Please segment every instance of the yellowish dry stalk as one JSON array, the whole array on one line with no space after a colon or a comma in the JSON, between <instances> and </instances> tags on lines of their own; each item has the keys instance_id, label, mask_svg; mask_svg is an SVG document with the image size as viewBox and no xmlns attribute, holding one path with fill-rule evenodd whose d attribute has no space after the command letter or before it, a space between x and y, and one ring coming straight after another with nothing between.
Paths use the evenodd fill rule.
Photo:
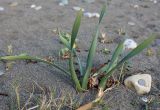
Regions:
<instances>
[{"instance_id":1,"label":"yellowish dry stalk","mask_svg":"<svg viewBox=\"0 0 160 110\"><path fill-rule=\"evenodd\" d=\"M84 105L77 109L78 110L89 110L94 107L94 103L92 102L89 103Z\"/></svg>"},{"instance_id":2,"label":"yellowish dry stalk","mask_svg":"<svg viewBox=\"0 0 160 110\"><path fill-rule=\"evenodd\" d=\"M93 108L94 107L99 104L99 103L103 97L104 96L104 92L102 88L100 89L99 90L99 91L97 95L97 98L93 101L78 108L77 110L89 110Z\"/></svg>"}]
</instances>

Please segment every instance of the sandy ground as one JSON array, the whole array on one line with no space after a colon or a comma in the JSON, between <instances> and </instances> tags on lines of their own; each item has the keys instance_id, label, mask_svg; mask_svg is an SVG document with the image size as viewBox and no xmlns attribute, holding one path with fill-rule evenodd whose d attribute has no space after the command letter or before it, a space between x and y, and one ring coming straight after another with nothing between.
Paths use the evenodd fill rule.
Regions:
<instances>
[{"instance_id":1,"label":"sandy ground","mask_svg":"<svg viewBox=\"0 0 160 110\"><path fill-rule=\"evenodd\" d=\"M7 46L11 44L13 47L13 54L27 53L31 55L44 57L45 56L53 56L59 64L63 64L64 68L67 68L67 62L58 59L58 52L64 46L59 43L58 36L51 31L57 28L57 27L66 32L70 32L73 23L76 15L76 11L71 9L74 6L79 6L83 7L86 11L95 12L99 12L105 0L96 0L96 2L89 4L85 3L80 0L69 0L69 4L63 7L59 6L57 0L14 0L18 5L14 7L8 6L14 1L12 0L0 0L0 6L4 7L4 11L0 11L0 52L1 56L7 54ZM120 39L124 39L126 36L118 36L117 30L121 28L125 30L128 38L132 38L139 43L146 38L152 33L160 34L160 2L155 4L148 0L111 0L107 8L107 15L102 22L101 31L106 32L109 39L113 39L113 43L101 44L98 45L97 53L95 58L94 65L101 64L105 62L110 58L111 54L106 55L99 51L106 47L112 52ZM23 62L18 62L14 64L13 69L9 71L5 71L2 63L0 66L0 71L4 71L6 73L0 77L0 93L5 93L9 96L0 95L0 110L12 110L11 105L15 100L15 95L13 91L12 86L15 82L19 84L21 92L21 97L23 101L28 96L28 92L32 92L32 85L36 82L41 86L45 88L56 88L57 92L63 91L65 95L66 94L71 93L73 97L78 97L85 94L77 94L73 87L72 83L69 78L65 77L62 73L55 69L49 66L42 64L27 64ZM158 93L160 96L160 72L159 68L160 64L160 42L158 42L160 38L157 38L157 42L153 43L150 47L153 51L154 54L151 56L146 56L146 50L132 60L133 64L133 68L128 71L127 75L136 74L140 72L143 73L147 73L151 74L153 79L152 88L150 93L145 96L149 97L158 98ZM106 93L105 102L110 109L111 110L141 110L144 108L139 96L134 92L124 87L123 84L118 87ZM90 43L95 26L98 20L97 18L88 18L84 17L82 20L82 23L78 38L79 40L79 47L81 50L80 54L83 62L85 62L87 53L85 50L89 47L88 43ZM89 101L93 99L94 93L85 93L86 97L82 103ZM33 4L42 6L42 9L37 11L29 7ZM153 109L160 105L151 105L153 110L159 110L157 109ZM135 25L129 25L129 22L133 22ZM40 94L36 89L34 94ZM138 5L138 8L134 8L134 5Z\"/></svg>"}]
</instances>

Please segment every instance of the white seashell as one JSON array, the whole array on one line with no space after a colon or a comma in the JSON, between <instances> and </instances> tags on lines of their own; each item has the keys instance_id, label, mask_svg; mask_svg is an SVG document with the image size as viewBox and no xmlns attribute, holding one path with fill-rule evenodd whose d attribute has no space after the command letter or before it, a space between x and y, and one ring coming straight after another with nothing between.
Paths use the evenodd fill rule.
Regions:
<instances>
[{"instance_id":1,"label":"white seashell","mask_svg":"<svg viewBox=\"0 0 160 110\"><path fill-rule=\"evenodd\" d=\"M135 5L132 7L136 8L139 8L139 5Z\"/></svg>"},{"instance_id":2,"label":"white seashell","mask_svg":"<svg viewBox=\"0 0 160 110\"><path fill-rule=\"evenodd\" d=\"M36 6L37 5L33 4L29 7L31 8L35 8Z\"/></svg>"},{"instance_id":3,"label":"white seashell","mask_svg":"<svg viewBox=\"0 0 160 110\"><path fill-rule=\"evenodd\" d=\"M59 6L64 6L64 4L63 3L59 3Z\"/></svg>"},{"instance_id":4,"label":"white seashell","mask_svg":"<svg viewBox=\"0 0 160 110\"><path fill-rule=\"evenodd\" d=\"M95 17L99 18L100 16L100 14L98 13L92 13L92 16Z\"/></svg>"},{"instance_id":5,"label":"white seashell","mask_svg":"<svg viewBox=\"0 0 160 110\"><path fill-rule=\"evenodd\" d=\"M137 47L137 43L133 40L131 39L127 39L125 40L123 46L124 44L124 48L130 50L128 49L133 49Z\"/></svg>"},{"instance_id":6,"label":"white seashell","mask_svg":"<svg viewBox=\"0 0 160 110\"><path fill-rule=\"evenodd\" d=\"M80 10L85 11L83 8L74 6L73 9L74 10L79 11Z\"/></svg>"},{"instance_id":7,"label":"white seashell","mask_svg":"<svg viewBox=\"0 0 160 110\"><path fill-rule=\"evenodd\" d=\"M139 95L142 95L146 93L150 92L152 79L151 76L152 75L146 74L139 74L131 76L126 79L125 80L124 82L125 86L131 89L134 88Z\"/></svg>"},{"instance_id":8,"label":"white seashell","mask_svg":"<svg viewBox=\"0 0 160 110\"><path fill-rule=\"evenodd\" d=\"M0 11L4 11L4 8L0 6Z\"/></svg>"},{"instance_id":9,"label":"white seashell","mask_svg":"<svg viewBox=\"0 0 160 110\"><path fill-rule=\"evenodd\" d=\"M157 2L157 0L154 0L153 3L156 4Z\"/></svg>"},{"instance_id":10,"label":"white seashell","mask_svg":"<svg viewBox=\"0 0 160 110\"><path fill-rule=\"evenodd\" d=\"M39 6L35 7L35 11L36 9L37 11L41 9L42 7L43 6Z\"/></svg>"},{"instance_id":11,"label":"white seashell","mask_svg":"<svg viewBox=\"0 0 160 110\"><path fill-rule=\"evenodd\" d=\"M93 17L92 13L88 12L85 12L84 15L85 17L89 17L89 18Z\"/></svg>"},{"instance_id":12,"label":"white seashell","mask_svg":"<svg viewBox=\"0 0 160 110\"><path fill-rule=\"evenodd\" d=\"M134 26L136 24L133 22L128 22L128 25Z\"/></svg>"}]
</instances>

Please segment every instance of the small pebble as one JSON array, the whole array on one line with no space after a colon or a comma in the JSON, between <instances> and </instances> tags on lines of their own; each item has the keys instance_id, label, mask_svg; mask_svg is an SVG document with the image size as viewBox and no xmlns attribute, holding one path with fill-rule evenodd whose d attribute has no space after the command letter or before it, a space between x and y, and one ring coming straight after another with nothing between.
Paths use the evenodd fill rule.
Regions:
<instances>
[{"instance_id":1,"label":"small pebble","mask_svg":"<svg viewBox=\"0 0 160 110\"><path fill-rule=\"evenodd\" d=\"M4 11L4 8L0 6L0 11Z\"/></svg>"},{"instance_id":2,"label":"small pebble","mask_svg":"<svg viewBox=\"0 0 160 110\"><path fill-rule=\"evenodd\" d=\"M146 103L148 102L148 98L146 97L142 97L141 100Z\"/></svg>"}]
</instances>

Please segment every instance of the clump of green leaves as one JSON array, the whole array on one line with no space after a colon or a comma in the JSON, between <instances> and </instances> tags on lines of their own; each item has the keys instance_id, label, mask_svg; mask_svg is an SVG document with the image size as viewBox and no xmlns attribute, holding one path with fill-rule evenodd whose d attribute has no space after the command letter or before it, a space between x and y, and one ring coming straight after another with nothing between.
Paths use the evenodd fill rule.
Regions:
<instances>
[{"instance_id":1,"label":"clump of green leaves","mask_svg":"<svg viewBox=\"0 0 160 110\"><path fill-rule=\"evenodd\" d=\"M61 67L54 62L45 60L45 59L37 57L33 57L26 54L23 54L15 56L6 56L0 57L0 60L12 61L13 60L32 60L34 61L46 63L53 66L58 69L67 74L64 74L70 76L75 84L75 87L77 91L84 91L88 89L88 86L89 78L93 76L96 77L98 77L102 72L103 74L103 78L102 76L98 84L99 92L99 94L102 94L106 87L106 82L111 75L112 75L115 70L131 58L138 54L139 53L149 45L155 38L155 37L156 36L152 35L147 39L144 41L134 49L127 54L124 58L120 60L119 57L122 53L124 51L124 47L123 42L120 42L117 47L113 53L111 60L109 64L106 64L101 68L97 70L96 74L93 74L91 70L92 70L93 66L93 61L96 51L97 44L98 42L99 30L102 19L105 14L106 10L106 6L105 5L102 9L96 30L94 34L93 33L93 38L90 46L86 63L86 67L84 69L82 66L81 61L78 56L75 47L75 42L77 37L81 22L82 15L82 11L80 10L78 13L73 26L71 34L65 34L61 32L59 32L59 37L61 41L65 46L69 52L70 57L69 58L69 71L66 70ZM78 61L80 73L82 76L82 81L77 75L74 63L75 59ZM104 95L99 95L99 97L103 96Z\"/></svg>"}]
</instances>

